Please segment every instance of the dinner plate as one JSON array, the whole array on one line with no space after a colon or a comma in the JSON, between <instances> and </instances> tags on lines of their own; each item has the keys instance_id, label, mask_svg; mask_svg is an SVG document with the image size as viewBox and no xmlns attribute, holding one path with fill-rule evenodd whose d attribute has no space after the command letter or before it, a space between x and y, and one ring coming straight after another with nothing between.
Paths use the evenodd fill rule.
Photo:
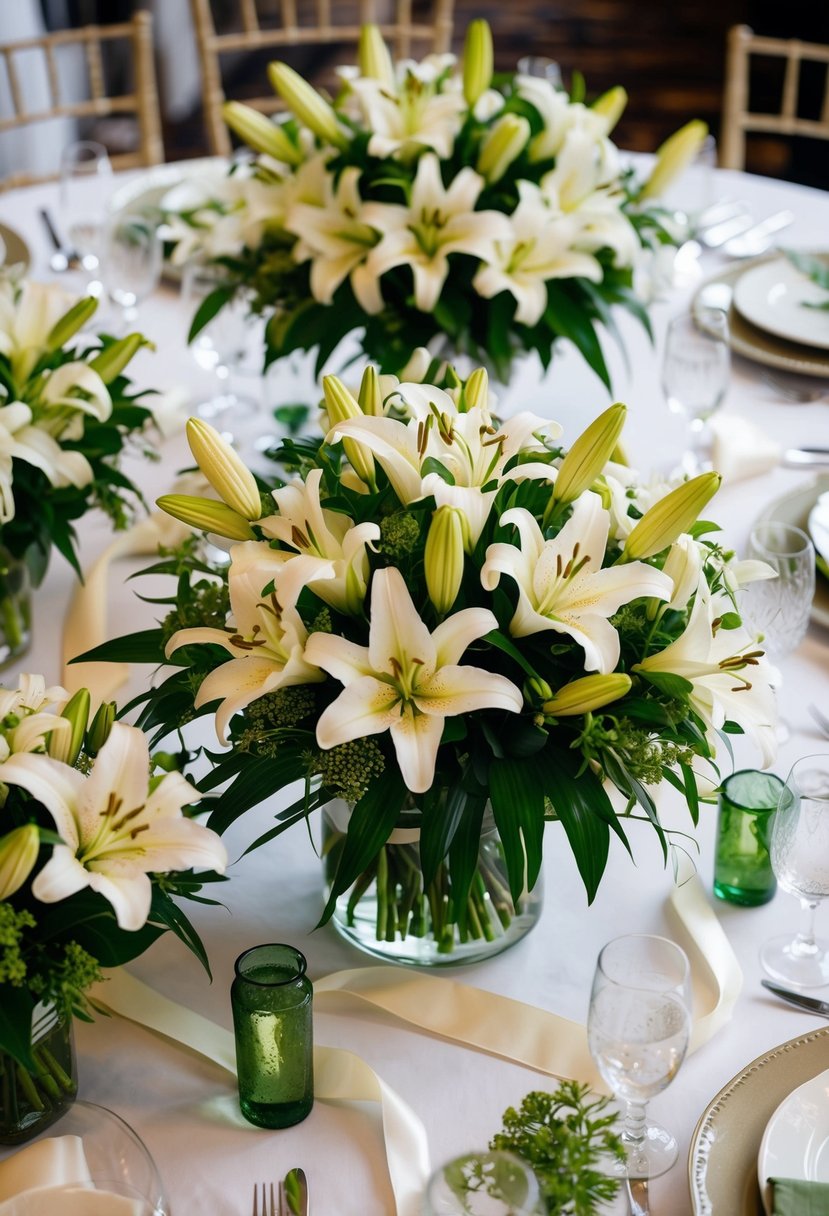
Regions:
<instances>
[{"instance_id":1,"label":"dinner plate","mask_svg":"<svg viewBox=\"0 0 829 1216\"><path fill-rule=\"evenodd\" d=\"M757 1179L757 1155L765 1127L781 1101L795 1088L825 1069L829 1055L829 1026L808 1033L771 1050L747 1065L715 1096L701 1117L692 1136L689 1157L689 1180L694 1216L763 1216L763 1207Z\"/></svg>"},{"instance_id":2,"label":"dinner plate","mask_svg":"<svg viewBox=\"0 0 829 1216\"><path fill-rule=\"evenodd\" d=\"M789 524L808 532L808 516L821 494L829 491L829 473L825 473L809 484L800 487L773 501L761 513L756 523L773 521ZM819 573L816 579L815 593L811 611L811 619L824 627L829 629L829 581Z\"/></svg>"},{"instance_id":3,"label":"dinner plate","mask_svg":"<svg viewBox=\"0 0 829 1216\"><path fill-rule=\"evenodd\" d=\"M745 319L766 332L798 343L829 350L829 311L807 306L824 304L829 301L829 293L812 281L785 257L776 257L770 261L754 267L739 276L734 288L733 305ZM825 261L825 255L818 260Z\"/></svg>"},{"instance_id":4,"label":"dinner plate","mask_svg":"<svg viewBox=\"0 0 829 1216\"><path fill-rule=\"evenodd\" d=\"M173 209L185 209L186 200L181 207L175 207L177 193L185 191L188 182L211 181L227 174L228 161L221 157L205 157L157 166L137 176L131 178L115 190L108 201L109 212L113 215L129 211L143 214L161 212L163 203L173 204Z\"/></svg>"},{"instance_id":5,"label":"dinner plate","mask_svg":"<svg viewBox=\"0 0 829 1216\"><path fill-rule=\"evenodd\" d=\"M725 268L701 284L693 298L692 312L698 324L704 329L706 311L712 308L725 310L728 314L730 347L734 352L756 362L790 372L829 379L829 351L811 348L767 332L746 320L734 305L733 299L735 287L743 275L779 256L775 253Z\"/></svg>"},{"instance_id":6,"label":"dinner plate","mask_svg":"<svg viewBox=\"0 0 829 1216\"><path fill-rule=\"evenodd\" d=\"M767 1216L773 1216L773 1188L766 1182L770 1177L800 1179L812 1182L829 1182L829 1069L806 1082L795 1090L778 1106L767 1125L758 1154L758 1180Z\"/></svg>"},{"instance_id":7,"label":"dinner plate","mask_svg":"<svg viewBox=\"0 0 829 1216\"><path fill-rule=\"evenodd\" d=\"M0 223L0 240L4 252L0 256L0 266L8 266L21 264L26 271L31 263L31 254L25 241L16 231L4 224Z\"/></svg>"}]
</instances>

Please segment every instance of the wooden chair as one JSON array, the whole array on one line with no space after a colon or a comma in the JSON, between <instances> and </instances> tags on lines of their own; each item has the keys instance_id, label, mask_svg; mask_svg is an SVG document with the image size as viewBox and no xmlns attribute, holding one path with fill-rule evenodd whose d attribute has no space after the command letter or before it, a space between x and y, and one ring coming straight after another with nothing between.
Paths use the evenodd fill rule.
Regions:
<instances>
[{"instance_id":1,"label":"wooden chair","mask_svg":"<svg viewBox=\"0 0 829 1216\"><path fill-rule=\"evenodd\" d=\"M719 161L721 167L739 169L745 168L746 134L756 132L779 135L829 139L829 46L806 42L758 36L746 25L736 25L728 33L726 74ZM755 112L750 107L751 60L753 56L785 60L782 91L778 113ZM819 118L808 118L799 116L800 71L803 61L825 65L827 69Z\"/></svg>"},{"instance_id":2,"label":"wooden chair","mask_svg":"<svg viewBox=\"0 0 829 1216\"><path fill-rule=\"evenodd\" d=\"M0 133L55 118L97 118L119 114L135 114L138 120L139 146L136 151L114 154L110 159L115 169L155 165L164 161L153 55L151 13L138 10L129 23L68 29L13 43L0 44L0 56L4 62L13 112L11 117L0 117ZM34 51L44 52L50 104L35 110L27 110L16 62L17 55ZM69 46L82 46L85 57L90 97L72 102L63 98L57 66L57 49ZM133 93L111 96L107 93L104 68L104 48L117 39L130 41L133 70ZM38 175L21 172L6 177L0 184L0 190L52 179L58 174Z\"/></svg>"},{"instance_id":3,"label":"wooden chair","mask_svg":"<svg viewBox=\"0 0 829 1216\"><path fill-rule=\"evenodd\" d=\"M450 47L452 32L453 0L433 0L431 21L416 21L412 15L412 0L389 0L378 7L377 0L359 0L358 5L319 0L303 4L298 16L297 0L278 0L277 26L263 27L256 0L237 0L242 29L217 34L210 0L190 0L201 64L203 104L210 148L214 154L228 156L232 144L220 110L226 98L222 81L221 56L233 53L293 47L323 46L358 42L361 23L376 22L398 58L410 56L413 41L425 47L425 51L446 52ZM245 102L265 113L273 113L281 108L280 98L270 95L262 98L244 98ZM344 10L348 19L332 20L333 12ZM275 10L274 2L266 4L259 0L262 9Z\"/></svg>"}]
</instances>

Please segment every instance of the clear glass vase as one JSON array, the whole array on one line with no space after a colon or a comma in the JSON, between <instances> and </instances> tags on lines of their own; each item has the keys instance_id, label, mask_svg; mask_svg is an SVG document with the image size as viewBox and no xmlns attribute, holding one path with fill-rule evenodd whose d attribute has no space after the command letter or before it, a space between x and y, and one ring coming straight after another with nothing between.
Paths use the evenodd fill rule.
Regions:
<instances>
[{"instance_id":1,"label":"clear glass vase","mask_svg":"<svg viewBox=\"0 0 829 1216\"><path fill-rule=\"evenodd\" d=\"M31 581L28 567L24 561L14 557L0 544L0 670L4 669L28 651L31 643Z\"/></svg>"},{"instance_id":2,"label":"clear glass vase","mask_svg":"<svg viewBox=\"0 0 829 1216\"><path fill-rule=\"evenodd\" d=\"M332 920L341 935L362 950L390 962L423 966L445 966L477 962L498 954L524 937L539 920L543 899L541 876L530 893L525 890L516 905L511 897L502 843L489 809L482 824L477 865L465 907L459 908L454 905L451 875L447 861L441 863L433 881L425 889L420 867L418 813L405 814L400 824L368 868L337 901ZM337 800L324 808L322 844L327 898L346 835L351 808Z\"/></svg>"},{"instance_id":3,"label":"clear glass vase","mask_svg":"<svg viewBox=\"0 0 829 1216\"><path fill-rule=\"evenodd\" d=\"M33 1014L32 1052L36 1068L31 1070L25 1068L5 1052L0 1051L0 1144L18 1144L32 1138L58 1119L74 1102L77 1092L76 1063L71 1019L60 1018L52 1007L38 1005Z\"/></svg>"}]
</instances>

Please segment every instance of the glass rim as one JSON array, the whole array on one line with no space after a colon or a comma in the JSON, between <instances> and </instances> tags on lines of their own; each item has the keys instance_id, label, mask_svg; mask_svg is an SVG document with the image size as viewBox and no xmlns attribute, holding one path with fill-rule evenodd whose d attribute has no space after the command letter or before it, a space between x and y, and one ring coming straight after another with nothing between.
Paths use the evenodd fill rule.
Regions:
<instances>
[{"instance_id":1,"label":"glass rim","mask_svg":"<svg viewBox=\"0 0 829 1216\"><path fill-rule=\"evenodd\" d=\"M236 977L245 982L264 988L274 988L294 983L307 974L307 961L303 953L288 943L273 942L259 944L248 948L237 957L234 964L234 970ZM282 980L261 981L242 970L244 962L250 955L262 950L279 950L289 952L294 958L296 965L296 970L294 974Z\"/></svg>"},{"instance_id":2,"label":"glass rim","mask_svg":"<svg viewBox=\"0 0 829 1216\"><path fill-rule=\"evenodd\" d=\"M779 559L800 557L814 547L810 536L802 529L796 525L774 520L764 520L756 523L752 526L749 536L749 544L769 557ZM789 537L796 536L803 541L798 548L791 547L776 549L772 549L758 536L769 528L785 532Z\"/></svg>"},{"instance_id":3,"label":"glass rim","mask_svg":"<svg viewBox=\"0 0 829 1216\"><path fill-rule=\"evenodd\" d=\"M715 332L705 326L700 325L695 315L688 312L680 312L669 320L666 327L666 334L682 330L686 330L704 340L722 343L727 343L729 330L727 312L722 308L710 307L703 310L707 321L709 318L714 326Z\"/></svg>"},{"instance_id":4,"label":"glass rim","mask_svg":"<svg viewBox=\"0 0 829 1216\"><path fill-rule=\"evenodd\" d=\"M667 945L681 964L682 974L676 982L666 984L664 991L684 985L691 978L690 961L685 951L675 941L662 935L641 933L621 934L608 941L600 950L597 961L597 968L608 983L618 985L624 982L625 987L642 991L659 991L659 990L636 982L636 976L621 981L609 974L604 965L604 959L606 952L623 941L647 941Z\"/></svg>"},{"instance_id":5,"label":"glass rim","mask_svg":"<svg viewBox=\"0 0 829 1216\"><path fill-rule=\"evenodd\" d=\"M787 776L784 788L789 787L793 777L796 777L797 772L824 769L829 779L829 752L812 753L797 759L793 762ZM826 795L814 794L810 793L806 795L811 802L829 803L829 791ZM804 792L798 788L798 793Z\"/></svg>"},{"instance_id":6,"label":"glass rim","mask_svg":"<svg viewBox=\"0 0 829 1216\"><path fill-rule=\"evenodd\" d=\"M777 810L782 792L785 788L786 783L778 774L754 769L742 769L734 772L727 777L720 787L720 797L726 799L728 803L736 809L753 814L766 814ZM745 775L760 776L768 778L777 783L779 790L777 801L774 806L760 807L749 805L727 792L727 786L736 779Z\"/></svg>"}]
</instances>

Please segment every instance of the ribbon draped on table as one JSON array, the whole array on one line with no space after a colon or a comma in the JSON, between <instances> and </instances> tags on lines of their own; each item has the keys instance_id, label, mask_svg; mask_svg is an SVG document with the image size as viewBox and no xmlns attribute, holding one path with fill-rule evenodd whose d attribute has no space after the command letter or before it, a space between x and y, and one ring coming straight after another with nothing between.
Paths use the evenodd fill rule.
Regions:
<instances>
[{"instance_id":1,"label":"ribbon draped on table","mask_svg":"<svg viewBox=\"0 0 829 1216\"><path fill-rule=\"evenodd\" d=\"M491 1054L547 1075L586 1082L598 1089L604 1089L589 1053L585 1026L547 1011L452 980L412 973L387 966L375 966L337 972L314 982L316 1007L344 999L356 1000L430 1034ZM416 1216L430 1167L426 1130L420 1118L361 1058L340 1048L315 1047L315 1098L324 1101L374 1101L380 1104L389 1172L397 1216ZM696 874L672 892L668 902L691 952L696 1014L690 1048L698 1049L729 1020L742 985L740 967ZM232 1032L159 994L121 969L91 991L93 1002L201 1054L235 1075L235 1046Z\"/></svg>"}]
</instances>

